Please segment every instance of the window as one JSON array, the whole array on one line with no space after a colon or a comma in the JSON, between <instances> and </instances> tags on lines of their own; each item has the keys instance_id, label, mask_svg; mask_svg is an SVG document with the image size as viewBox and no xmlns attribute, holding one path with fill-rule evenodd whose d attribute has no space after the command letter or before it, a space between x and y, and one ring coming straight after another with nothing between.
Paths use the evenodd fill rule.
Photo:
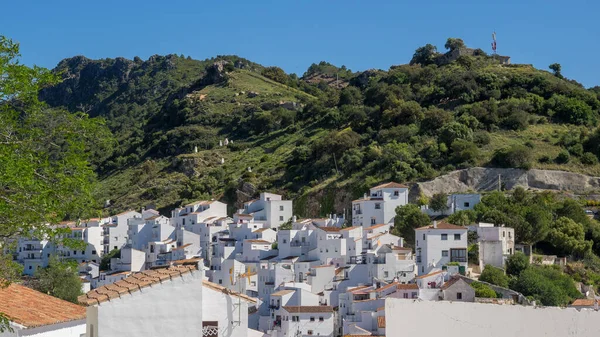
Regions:
<instances>
[{"instance_id":1,"label":"window","mask_svg":"<svg viewBox=\"0 0 600 337\"><path fill-rule=\"evenodd\" d=\"M83 252L80 254L85 255L85 251L81 251Z\"/></svg>"},{"instance_id":2,"label":"window","mask_svg":"<svg viewBox=\"0 0 600 337\"><path fill-rule=\"evenodd\" d=\"M456 296L457 300L462 300L462 294L461 292L457 292Z\"/></svg>"},{"instance_id":3,"label":"window","mask_svg":"<svg viewBox=\"0 0 600 337\"><path fill-rule=\"evenodd\" d=\"M426 237L425 233L423 233L422 238L425 242L426 239Z\"/></svg>"},{"instance_id":4,"label":"window","mask_svg":"<svg viewBox=\"0 0 600 337\"><path fill-rule=\"evenodd\" d=\"M116 246L114 246L114 249L118 249L118 247Z\"/></svg>"},{"instance_id":5,"label":"window","mask_svg":"<svg viewBox=\"0 0 600 337\"><path fill-rule=\"evenodd\" d=\"M381 204L379 203L375 203L375 209L381 209Z\"/></svg>"},{"instance_id":6,"label":"window","mask_svg":"<svg viewBox=\"0 0 600 337\"><path fill-rule=\"evenodd\" d=\"M320 322L323 322L324 321L324 317L322 316L320 316L319 319Z\"/></svg>"},{"instance_id":7,"label":"window","mask_svg":"<svg viewBox=\"0 0 600 337\"><path fill-rule=\"evenodd\" d=\"M313 335L313 330L307 330L307 335Z\"/></svg>"},{"instance_id":8,"label":"window","mask_svg":"<svg viewBox=\"0 0 600 337\"><path fill-rule=\"evenodd\" d=\"M424 266L422 266L421 269L421 273L424 273Z\"/></svg>"},{"instance_id":9,"label":"window","mask_svg":"<svg viewBox=\"0 0 600 337\"><path fill-rule=\"evenodd\" d=\"M222 284L222 279L219 279L218 282L220 284Z\"/></svg>"},{"instance_id":10,"label":"window","mask_svg":"<svg viewBox=\"0 0 600 337\"><path fill-rule=\"evenodd\" d=\"M310 320L312 322L316 321L315 320L315 317L312 317L311 315Z\"/></svg>"},{"instance_id":11,"label":"window","mask_svg":"<svg viewBox=\"0 0 600 337\"><path fill-rule=\"evenodd\" d=\"M299 316L292 316L292 322L298 322L299 320Z\"/></svg>"},{"instance_id":12,"label":"window","mask_svg":"<svg viewBox=\"0 0 600 337\"><path fill-rule=\"evenodd\" d=\"M442 257L448 257L448 250L442 250Z\"/></svg>"},{"instance_id":13,"label":"window","mask_svg":"<svg viewBox=\"0 0 600 337\"><path fill-rule=\"evenodd\" d=\"M28 269L31 270L32 268L32 266L29 266Z\"/></svg>"},{"instance_id":14,"label":"window","mask_svg":"<svg viewBox=\"0 0 600 337\"><path fill-rule=\"evenodd\" d=\"M466 208L470 207L470 203L468 202L464 202L464 207Z\"/></svg>"},{"instance_id":15,"label":"window","mask_svg":"<svg viewBox=\"0 0 600 337\"><path fill-rule=\"evenodd\" d=\"M75 251L73 251L73 255L76 255L78 253Z\"/></svg>"},{"instance_id":16,"label":"window","mask_svg":"<svg viewBox=\"0 0 600 337\"><path fill-rule=\"evenodd\" d=\"M286 239L283 239L283 242L284 244L287 243Z\"/></svg>"},{"instance_id":17,"label":"window","mask_svg":"<svg viewBox=\"0 0 600 337\"><path fill-rule=\"evenodd\" d=\"M441 240L447 240L448 238L448 234L441 234Z\"/></svg>"},{"instance_id":18,"label":"window","mask_svg":"<svg viewBox=\"0 0 600 337\"><path fill-rule=\"evenodd\" d=\"M511 233L509 230L508 235L509 240L511 237Z\"/></svg>"},{"instance_id":19,"label":"window","mask_svg":"<svg viewBox=\"0 0 600 337\"><path fill-rule=\"evenodd\" d=\"M404 293L403 296L403 298L408 299L409 297L408 298L408 293Z\"/></svg>"},{"instance_id":20,"label":"window","mask_svg":"<svg viewBox=\"0 0 600 337\"><path fill-rule=\"evenodd\" d=\"M399 196L399 191L397 190L395 191L394 192L394 196Z\"/></svg>"},{"instance_id":21,"label":"window","mask_svg":"<svg viewBox=\"0 0 600 337\"><path fill-rule=\"evenodd\" d=\"M506 232L504 230L502 233L502 237L505 237L506 236Z\"/></svg>"},{"instance_id":22,"label":"window","mask_svg":"<svg viewBox=\"0 0 600 337\"><path fill-rule=\"evenodd\" d=\"M412 292L412 298L415 299L418 297L418 293L416 292Z\"/></svg>"},{"instance_id":23,"label":"window","mask_svg":"<svg viewBox=\"0 0 600 337\"><path fill-rule=\"evenodd\" d=\"M461 240L461 234L454 234L454 238L455 242L457 240Z\"/></svg>"},{"instance_id":24,"label":"window","mask_svg":"<svg viewBox=\"0 0 600 337\"><path fill-rule=\"evenodd\" d=\"M376 219L375 218L371 218L371 225L375 225L376 223Z\"/></svg>"},{"instance_id":25,"label":"window","mask_svg":"<svg viewBox=\"0 0 600 337\"><path fill-rule=\"evenodd\" d=\"M96 255L97 254L96 250L92 250L92 255Z\"/></svg>"},{"instance_id":26,"label":"window","mask_svg":"<svg viewBox=\"0 0 600 337\"><path fill-rule=\"evenodd\" d=\"M284 217L282 216L280 216L279 219L280 221L284 221Z\"/></svg>"},{"instance_id":27,"label":"window","mask_svg":"<svg viewBox=\"0 0 600 337\"><path fill-rule=\"evenodd\" d=\"M279 209L281 210L279 211L284 211L284 206L282 205L280 205Z\"/></svg>"},{"instance_id":28,"label":"window","mask_svg":"<svg viewBox=\"0 0 600 337\"><path fill-rule=\"evenodd\" d=\"M388 271L384 271L384 278L388 278Z\"/></svg>"}]
</instances>

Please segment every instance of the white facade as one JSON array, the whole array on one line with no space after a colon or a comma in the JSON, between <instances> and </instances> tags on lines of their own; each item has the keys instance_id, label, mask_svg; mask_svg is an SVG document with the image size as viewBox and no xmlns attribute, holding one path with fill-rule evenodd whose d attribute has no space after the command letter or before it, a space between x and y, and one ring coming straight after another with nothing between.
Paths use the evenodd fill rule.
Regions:
<instances>
[{"instance_id":1,"label":"white facade","mask_svg":"<svg viewBox=\"0 0 600 337\"><path fill-rule=\"evenodd\" d=\"M428 205L421 206L422 211L430 216L450 215L460 211L469 210L473 210L475 206L481 201L481 194L452 194L448 195L447 202L447 206L445 210L437 211L430 209Z\"/></svg>"},{"instance_id":2,"label":"white facade","mask_svg":"<svg viewBox=\"0 0 600 337\"><path fill-rule=\"evenodd\" d=\"M293 202L290 200L283 200L282 196L280 195L269 193L261 193L259 199L249 201L244 204L244 208L239 210L234 216L234 222L240 221L240 219L251 219L251 221L264 223L268 227L277 229L282 224L290 220L293 214Z\"/></svg>"},{"instance_id":3,"label":"white facade","mask_svg":"<svg viewBox=\"0 0 600 337\"><path fill-rule=\"evenodd\" d=\"M102 225L103 230L102 232L104 249L104 254L108 254L111 250L119 249L127 243L129 227L128 224L130 219L142 219L142 214L135 211L125 211L127 212L120 213L111 217L110 222Z\"/></svg>"},{"instance_id":4,"label":"white facade","mask_svg":"<svg viewBox=\"0 0 600 337\"><path fill-rule=\"evenodd\" d=\"M453 225L442 222L438 224L435 220L433 225L415 229L416 249L416 261L418 275L429 274L432 270L441 269L450 262L457 263L466 270L468 261L467 250L468 245L467 232L467 228Z\"/></svg>"},{"instance_id":5,"label":"white facade","mask_svg":"<svg viewBox=\"0 0 600 337\"><path fill-rule=\"evenodd\" d=\"M381 185L371 188L369 194L360 199L352 201L352 224L355 226L369 227L378 224L385 224L392 223L395 215L395 209L399 206L408 204L408 186L391 182L386 184Z\"/></svg>"},{"instance_id":6,"label":"white facade","mask_svg":"<svg viewBox=\"0 0 600 337\"><path fill-rule=\"evenodd\" d=\"M478 223L477 230L479 249L479 264L482 271L487 264L500 268L504 268L504 265L507 258L515 252L515 238L514 229L512 228L501 226L496 228L493 224L483 223Z\"/></svg>"},{"instance_id":7,"label":"white facade","mask_svg":"<svg viewBox=\"0 0 600 337\"><path fill-rule=\"evenodd\" d=\"M529 336L533 337L554 336L594 337L600 335L600 326L599 313L593 310L577 310L568 308L548 307L542 308L529 306L485 304L477 303L437 301L417 301L389 298L385 302L386 328L386 336L396 337L401 330L403 335L462 337L482 337ZM435 315L435 322L432 323L432 313L444 313Z\"/></svg>"},{"instance_id":8,"label":"white facade","mask_svg":"<svg viewBox=\"0 0 600 337\"><path fill-rule=\"evenodd\" d=\"M322 306L285 306L278 325L276 324L271 335L273 337L286 337L298 335L301 336L334 336L334 317L332 307Z\"/></svg>"},{"instance_id":9,"label":"white facade","mask_svg":"<svg viewBox=\"0 0 600 337\"><path fill-rule=\"evenodd\" d=\"M86 320L78 320L69 322L42 326L33 328L27 328L17 323L9 322L10 326L13 330L13 332L0 332L0 337L22 337L26 336L37 337L86 337Z\"/></svg>"}]
</instances>

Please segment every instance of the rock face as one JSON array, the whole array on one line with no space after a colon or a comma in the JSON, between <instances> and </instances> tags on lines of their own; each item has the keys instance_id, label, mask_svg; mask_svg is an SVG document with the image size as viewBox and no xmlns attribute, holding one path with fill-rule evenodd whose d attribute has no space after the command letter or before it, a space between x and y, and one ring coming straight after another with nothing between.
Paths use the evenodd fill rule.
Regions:
<instances>
[{"instance_id":1,"label":"rock face","mask_svg":"<svg viewBox=\"0 0 600 337\"><path fill-rule=\"evenodd\" d=\"M216 84L224 82L226 80L226 76L225 65L230 62L224 61L219 61L214 63L206 68L206 72L201 81L201 85L205 86L208 85Z\"/></svg>"},{"instance_id":2,"label":"rock face","mask_svg":"<svg viewBox=\"0 0 600 337\"><path fill-rule=\"evenodd\" d=\"M446 193L476 191L490 191L498 189L499 181L503 189L512 189L518 186L528 189L562 191L578 194L594 193L600 191L600 177L592 177L580 174L562 171L539 170L535 169L529 171L518 169L486 168L478 167L454 171L446 175L441 176L431 181L416 184L411 188L410 195L411 199L416 199L422 191L427 197L440 192Z\"/></svg>"}]
</instances>

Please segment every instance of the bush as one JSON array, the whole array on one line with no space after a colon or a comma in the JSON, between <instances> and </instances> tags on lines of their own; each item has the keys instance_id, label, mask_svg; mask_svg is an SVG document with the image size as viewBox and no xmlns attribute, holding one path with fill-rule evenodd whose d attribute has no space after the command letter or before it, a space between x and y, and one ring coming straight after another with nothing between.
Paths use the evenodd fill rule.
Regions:
<instances>
[{"instance_id":1,"label":"bush","mask_svg":"<svg viewBox=\"0 0 600 337\"><path fill-rule=\"evenodd\" d=\"M478 131L474 133L473 139L476 144L481 146L490 144L491 138L488 132L484 131Z\"/></svg>"},{"instance_id":2,"label":"bush","mask_svg":"<svg viewBox=\"0 0 600 337\"><path fill-rule=\"evenodd\" d=\"M529 258L524 253L520 252L516 252L515 254L509 257L506 261L506 273L509 275L518 276L521 272L529 267Z\"/></svg>"},{"instance_id":3,"label":"bush","mask_svg":"<svg viewBox=\"0 0 600 337\"><path fill-rule=\"evenodd\" d=\"M532 157L532 153L531 149L523 145L513 145L513 146L496 150L492 159L492 163L500 167L513 168L529 169L531 166Z\"/></svg>"},{"instance_id":4,"label":"bush","mask_svg":"<svg viewBox=\"0 0 600 337\"><path fill-rule=\"evenodd\" d=\"M509 282L509 278L505 274L503 270L490 265L486 265L484 269L479 278L479 280L503 287L508 287Z\"/></svg>"},{"instance_id":5,"label":"bush","mask_svg":"<svg viewBox=\"0 0 600 337\"><path fill-rule=\"evenodd\" d=\"M598 164L598 159L593 153L589 152L585 152L582 156L581 158L581 162L586 165L594 165Z\"/></svg>"},{"instance_id":6,"label":"bush","mask_svg":"<svg viewBox=\"0 0 600 337\"><path fill-rule=\"evenodd\" d=\"M473 282L469 285L474 289L475 289L475 295L476 297L485 298L497 298L497 294L496 293L492 288L487 285L480 282Z\"/></svg>"},{"instance_id":7,"label":"bush","mask_svg":"<svg viewBox=\"0 0 600 337\"><path fill-rule=\"evenodd\" d=\"M551 158L547 155L545 155L541 156L538 160L538 162L543 163L549 163L551 162Z\"/></svg>"},{"instance_id":8,"label":"bush","mask_svg":"<svg viewBox=\"0 0 600 337\"><path fill-rule=\"evenodd\" d=\"M568 163L570 159L570 155L568 151L564 150L557 155L557 156L555 160L557 164L563 164Z\"/></svg>"},{"instance_id":9,"label":"bush","mask_svg":"<svg viewBox=\"0 0 600 337\"><path fill-rule=\"evenodd\" d=\"M582 296L576 288L572 279L567 275L552 267L536 267L532 266L521 272L520 276L512 282L511 289L520 292L524 295L532 298L547 306L566 306L573 300Z\"/></svg>"}]
</instances>

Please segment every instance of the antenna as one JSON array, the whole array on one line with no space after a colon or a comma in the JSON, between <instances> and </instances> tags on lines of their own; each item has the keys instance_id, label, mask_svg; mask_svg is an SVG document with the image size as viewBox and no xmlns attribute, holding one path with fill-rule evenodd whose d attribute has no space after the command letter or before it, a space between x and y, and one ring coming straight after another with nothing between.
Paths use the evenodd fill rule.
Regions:
<instances>
[{"instance_id":1,"label":"antenna","mask_svg":"<svg viewBox=\"0 0 600 337\"><path fill-rule=\"evenodd\" d=\"M497 44L496 39L496 34L495 30L492 34L492 40L493 38L492 46L493 54L496 55Z\"/></svg>"}]
</instances>

